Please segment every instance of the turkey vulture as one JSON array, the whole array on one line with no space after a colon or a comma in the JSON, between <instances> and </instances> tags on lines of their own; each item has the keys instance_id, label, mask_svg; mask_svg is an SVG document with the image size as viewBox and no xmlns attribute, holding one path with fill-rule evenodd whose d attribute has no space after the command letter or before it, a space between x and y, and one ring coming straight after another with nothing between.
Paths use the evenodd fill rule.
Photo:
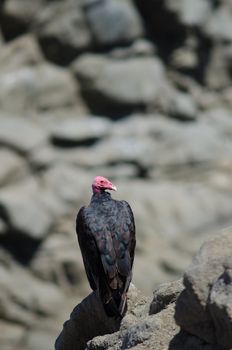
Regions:
<instances>
[{"instance_id":1,"label":"turkey vulture","mask_svg":"<svg viewBox=\"0 0 232 350\"><path fill-rule=\"evenodd\" d=\"M76 230L84 264L88 280L91 288L97 291L106 313L110 317L123 317L126 311L127 304L126 299L127 293L132 277L132 270L136 240L135 239L135 226L133 213L129 205L126 201L120 201L112 199L110 193L104 190L116 190L116 187L107 179L101 176L96 176L92 184L93 194L89 205L80 209L77 215L76 222Z\"/></svg>"}]
</instances>

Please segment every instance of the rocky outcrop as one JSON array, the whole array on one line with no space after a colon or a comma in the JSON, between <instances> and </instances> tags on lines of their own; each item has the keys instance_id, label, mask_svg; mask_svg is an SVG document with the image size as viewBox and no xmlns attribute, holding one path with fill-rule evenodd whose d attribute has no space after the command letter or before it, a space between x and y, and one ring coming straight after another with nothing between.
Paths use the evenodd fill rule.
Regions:
<instances>
[{"instance_id":1,"label":"rocky outcrop","mask_svg":"<svg viewBox=\"0 0 232 350\"><path fill-rule=\"evenodd\" d=\"M149 302L132 284L128 293L128 310L126 315L121 322L112 318L106 316L101 303L95 293L90 294L86 299L73 310L69 320L65 322L63 330L57 339L55 346L56 350L83 349L122 349L137 348L141 343L148 349L156 347L159 343L158 349L163 349L177 332L179 328L170 320L173 319L174 308L171 299L166 303L167 308L162 307L163 313L154 316L151 308L148 316L149 306ZM166 292L166 296L180 291L179 284L177 288L173 283ZM166 328L166 333L161 335L162 326ZM174 292L174 288L178 290ZM113 333L111 336L109 333Z\"/></svg>"},{"instance_id":2,"label":"rocky outcrop","mask_svg":"<svg viewBox=\"0 0 232 350\"><path fill-rule=\"evenodd\" d=\"M121 322L112 318L107 318L96 293L92 293L73 310L69 320L65 322L64 327L56 341L55 350L84 349L94 350L107 349L117 350L122 349L155 349L160 350L167 349L172 350L183 349L208 350L231 349L232 343L231 336L232 332L231 301L231 240L231 229L208 241L203 245L184 275L184 287L181 280L161 285L155 292L151 304L132 284L128 293L128 312ZM180 330L175 321L180 325Z\"/></svg>"},{"instance_id":3,"label":"rocky outcrop","mask_svg":"<svg viewBox=\"0 0 232 350\"><path fill-rule=\"evenodd\" d=\"M179 278L203 241L220 229L231 225L232 203L231 156L232 152L231 25L231 1L189 0L145 0L5 0L0 2L0 260L0 268L3 279L0 294L0 342L1 350L32 350L51 349L65 316L90 292L84 272L82 260L76 239L74 223L77 210L88 203L91 193L90 185L94 176L100 174L110 178L119 189L114 198L127 199L135 214L137 230L137 248L133 279L136 286L148 295L159 285ZM183 331L174 337L172 330L164 342L156 329L168 319L172 320L178 288L169 294L169 287L159 290L151 307L153 315L145 314L141 326L136 319L131 332L119 328L120 338L127 348L146 339L148 346L154 331L158 342L178 347L195 348L205 341ZM219 315L228 291L223 281L229 279L229 269L215 284L211 292L213 315ZM107 343L107 335L92 342L90 346ZM45 303L50 303L54 294L53 312L47 312ZM111 344L116 344L119 334L111 336ZM36 287L41 294L48 293L48 299L37 294ZM222 294L219 301L215 293L220 290ZM20 322L20 314L28 321ZM32 292L23 293L27 286ZM217 338L223 338L218 329Z\"/></svg>"},{"instance_id":4,"label":"rocky outcrop","mask_svg":"<svg viewBox=\"0 0 232 350\"><path fill-rule=\"evenodd\" d=\"M230 349L232 344L232 316L231 309L232 305L231 294L232 283L231 274L231 260L232 238L231 230L227 230L220 235L210 240L204 244L188 269L184 276L184 284L186 288L177 301L175 318L178 324L184 329L190 333L195 335L209 343L216 344L224 349Z\"/></svg>"}]
</instances>

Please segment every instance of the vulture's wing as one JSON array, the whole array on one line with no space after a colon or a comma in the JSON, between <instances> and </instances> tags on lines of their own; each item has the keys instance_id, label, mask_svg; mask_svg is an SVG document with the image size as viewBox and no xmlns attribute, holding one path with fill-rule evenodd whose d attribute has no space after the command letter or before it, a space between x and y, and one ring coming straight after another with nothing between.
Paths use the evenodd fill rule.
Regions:
<instances>
[{"instance_id":1,"label":"vulture's wing","mask_svg":"<svg viewBox=\"0 0 232 350\"><path fill-rule=\"evenodd\" d=\"M86 226L84 215L84 211L85 207L82 207L79 211L77 215L76 222L76 231L80 248L82 256L85 269L90 286L93 290L96 290L97 288L96 284L93 277L92 271L92 267L96 262L95 260L99 261L99 256L96 250L96 246L94 238L91 233Z\"/></svg>"},{"instance_id":2,"label":"vulture's wing","mask_svg":"<svg viewBox=\"0 0 232 350\"><path fill-rule=\"evenodd\" d=\"M134 260L135 249L136 243L136 231L134 217L132 210L129 204L125 201L121 201L123 204L125 212L125 218L126 224L128 228L129 236L127 239L130 257L131 264L131 268L132 268Z\"/></svg>"},{"instance_id":3,"label":"vulture's wing","mask_svg":"<svg viewBox=\"0 0 232 350\"><path fill-rule=\"evenodd\" d=\"M97 234L97 231L94 235L101 259L107 284L110 288L108 291L108 299L114 297L113 298L116 303L118 310L121 315L123 314L126 300L126 295L132 276L132 267L134 258L135 242L135 226L133 213L129 205L126 201L116 201L117 205L114 207L114 211L111 215L106 225L102 224L100 228L101 234ZM101 292L101 284L99 284L100 294L105 293L105 282L104 280L102 293Z\"/></svg>"},{"instance_id":4,"label":"vulture's wing","mask_svg":"<svg viewBox=\"0 0 232 350\"><path fill-rule=\"evenodd\" d=\"M132 277L132 271L136 242L136 232L133 212L129 204L125 201L119 202L123 205L123 209L121 209L119 213L120 231L120 247L118 250L117 257L118 255L117 261L119 276L123 276L121 279L123 280L123 284L121 292L121 300L119 308L121 314L124 314L124 310L126 305L126 294L128 290Z\"/></svg>"}]
</instances>

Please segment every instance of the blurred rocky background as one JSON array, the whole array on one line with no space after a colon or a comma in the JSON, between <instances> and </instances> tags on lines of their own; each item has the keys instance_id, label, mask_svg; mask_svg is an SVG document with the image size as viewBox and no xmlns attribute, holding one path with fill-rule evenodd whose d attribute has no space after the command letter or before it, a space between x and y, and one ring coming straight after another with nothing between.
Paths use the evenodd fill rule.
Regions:
<instances>
[{"instance_id":1,"label":"blurred rocky background","mask_svg":"<svg viewBox=\"0 0 232 350\"><path fill-rule=\"evenodd\" d=\"M146 295L151 296L154 289L161 283L177 279L190 263L192 257L203 241L219 229L232 225L232 217L232 4L231 0L32 0L1 0L0 5L0 323L0 350L51 350L63 323L73 308L89 291L75 234L75 215L81 205L88 204L91 194L91 181L95 175L102 175L110 178L119 188L114 198L126 199L134 210L137 227L137 249L134 271L134 284Z\"/></svg>"}]
</instances>

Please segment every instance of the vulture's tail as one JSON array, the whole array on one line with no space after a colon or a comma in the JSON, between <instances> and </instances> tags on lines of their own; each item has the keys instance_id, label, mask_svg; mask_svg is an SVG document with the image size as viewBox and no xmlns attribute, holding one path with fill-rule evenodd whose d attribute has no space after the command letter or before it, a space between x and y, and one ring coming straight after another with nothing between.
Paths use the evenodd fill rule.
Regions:
<instances>
[{"instance_id":1,"label":"vulture's tail","mask_svg":"<svg viewBox=\"0 0 232 350\"><path fill-rule=\"evenodd\" d=\"M102 301L104 309L107 315L108 316L122 319L124 316L127 310L127 300L126 293L121 294L119 290L112 290L106 283L104 284L106 285L102 284L99 286L99 294L100 298Z\"/></svg>"},{"instance_id":2,"label":"vulture's tail","mask_svg":"<svg viewBox=\"0 0 232 350\"><path fill-rule=\"evenodd\" d=\"M119 295L118 291L113 291L112 295L111 296L107 301L108 302L104 303L103 304L106 314L110 317L114 317L122 319L124 316L127 310L127 304L126 295L123 296Z\"/></svg>"}]
</instances>

